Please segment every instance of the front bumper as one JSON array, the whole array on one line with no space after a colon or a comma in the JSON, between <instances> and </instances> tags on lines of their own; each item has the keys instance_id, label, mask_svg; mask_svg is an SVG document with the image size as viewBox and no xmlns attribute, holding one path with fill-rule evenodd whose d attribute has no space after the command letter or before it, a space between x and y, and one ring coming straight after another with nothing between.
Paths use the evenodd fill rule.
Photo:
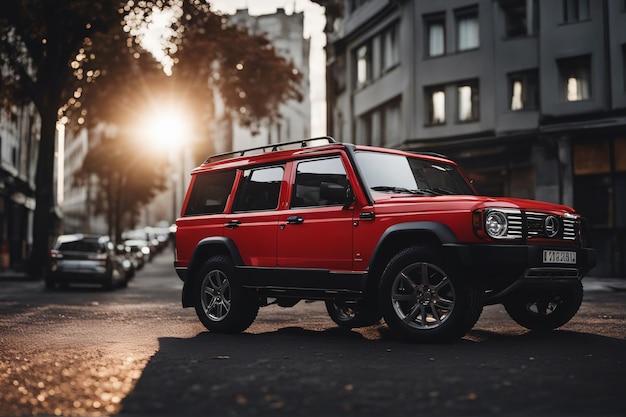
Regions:
<instances>
[{"instance_id":1,"label":"front bumper","mask_svg":"<svg viewBox=\"0 0 626 417\"><path fill-rule=\"evenodd\" d=\"M489 294L496 298L507 293L519 285L539 285L548 284L552 285L567 284L582 279L596 264L596 253L594 249L584 248L520 245L472 245L450 244L444 246L449 259L457 259L459 273L470 274L472 278L483 286ZM545 250L549 254L566 252L575 254L575 263L569 257L569 263L554 262L554 258L550 256L544 256Z\"/></svg>"}]
</instances>

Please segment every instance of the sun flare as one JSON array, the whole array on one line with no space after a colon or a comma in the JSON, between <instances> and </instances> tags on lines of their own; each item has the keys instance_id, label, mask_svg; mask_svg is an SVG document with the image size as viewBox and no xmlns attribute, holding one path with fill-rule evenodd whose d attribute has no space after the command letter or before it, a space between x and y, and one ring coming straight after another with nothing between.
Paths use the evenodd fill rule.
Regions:
<instances>
[{"instance_id":1,"label":"sun flare","mask_svg":"<svg viewBox=\"0 0 626 417\"><path fill-rule=\"evenodd\" d=\"M146 135L145 141L146 145L152 147L153 150L158 150L164 152L176 152L188 138L190 130L189 125L190 122L183 111L174 107L167 107L144 117L142 125Z\"/></svg>"}]
</instances>

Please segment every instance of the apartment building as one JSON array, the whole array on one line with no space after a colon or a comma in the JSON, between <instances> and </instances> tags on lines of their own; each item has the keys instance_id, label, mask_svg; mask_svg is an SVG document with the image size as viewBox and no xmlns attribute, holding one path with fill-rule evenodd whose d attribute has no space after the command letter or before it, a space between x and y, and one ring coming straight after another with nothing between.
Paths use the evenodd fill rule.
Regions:
<instances>
[{"instance_id":1,"label":"apartment building","mask_svg":"<svg viewBox=\"0 0 626 417\"><path fill-rule=\"evenodd\" d=\"M458 161L473 180L479 193L536 199L572 205L588 219L588 239L598 251L599 263L593 273L597 276L626 276L626 0L620 0L364 0L313 0L326 8L328 133L346 142L443 153Z\"/></svg>"},{"instance_id":2,"label":"apartment building","mask_svg":"<svg viewBox=\"0 0 626 417\"><path fill-rule=\"evenodd\" d=\"M10 268L20 268L28 256L30 250L35 203L35 184L36 162L38 153L39 129L39 116L32 103L28 105L4 107L0 109L0 270Z\"/></svg>"}]
</instances>

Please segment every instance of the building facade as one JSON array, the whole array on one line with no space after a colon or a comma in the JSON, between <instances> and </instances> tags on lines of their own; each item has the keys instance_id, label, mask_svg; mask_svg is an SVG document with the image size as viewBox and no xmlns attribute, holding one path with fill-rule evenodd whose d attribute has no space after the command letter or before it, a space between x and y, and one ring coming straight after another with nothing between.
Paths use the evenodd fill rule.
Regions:
<instances>
[{"instance_id":1,"label":"building facade","mask_svg":"<svg viewBox=\"0 0 626 417\"><path fill-rule=\"evenodd\" d=\"M441 152L458 161L469 175L480 193L544 200L573 206L587 218L589 243L598 250L599 262L592 275L626 277L626 0L448 0L442 1L390 0L314 0L326 8L328 133L343 141L413 150Z\"/></svg>"},{"instance_id":2,"label":"building facade","mask_svg":"<svg viewBox=\"0 0 626 417\"><path fill-rule=\"evenodd\" d=\"M242 127L227 114L218 96L216 98L215 113L216 111L215 148L216 152L226 152L234 150L263 146L268 144L300 139L309 137L311 130L311 110L309 80L309 63L310 39L304 38L304 12L287 15L284 8L280 8L273 14L254 16L250 15L247 9L239 10L230 17L230 21L239 26L248 28L251 33L258 34L264 34L272 43L279 54L292 63L302 76L301 90L303 98L300 102L293 100L281 104L279 110L282 117L278 120L265 122L252 128Z\"/></svg>"},{"instance_id":3,"label":"building facade","mask_svg":"<svg viewBox=\"0 0 626 417\"><path fill-rule=\"evenodd\" d=\"M36 164L40 134L39 129L39 116L32 104L21 106L12 106L0 109L0 269L20 269L27 258L32 244L32 229L35 204L35 182Z\"/></svg>"}]
</instances>

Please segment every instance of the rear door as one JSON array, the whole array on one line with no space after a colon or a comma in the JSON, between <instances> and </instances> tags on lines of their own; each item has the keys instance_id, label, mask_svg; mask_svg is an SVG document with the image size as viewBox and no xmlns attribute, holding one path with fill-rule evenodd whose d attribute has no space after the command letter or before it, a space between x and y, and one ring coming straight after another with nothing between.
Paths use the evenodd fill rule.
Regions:
<instances>
[{"instance_id":1,"label":"rear door","mask_svg":"<svg viewBox=\"0 0 626 417\"><path fill-rule=\"evenodd\" d=\"M285 165L273 165L248 169L244 171L238 186L230 213L225 215L225 220L224 224L225 236L230 238L235 244L246 266L263 267L276 267L278 216L277 212L280 193L285 171Z\"/></svg>"}]
</instances>

